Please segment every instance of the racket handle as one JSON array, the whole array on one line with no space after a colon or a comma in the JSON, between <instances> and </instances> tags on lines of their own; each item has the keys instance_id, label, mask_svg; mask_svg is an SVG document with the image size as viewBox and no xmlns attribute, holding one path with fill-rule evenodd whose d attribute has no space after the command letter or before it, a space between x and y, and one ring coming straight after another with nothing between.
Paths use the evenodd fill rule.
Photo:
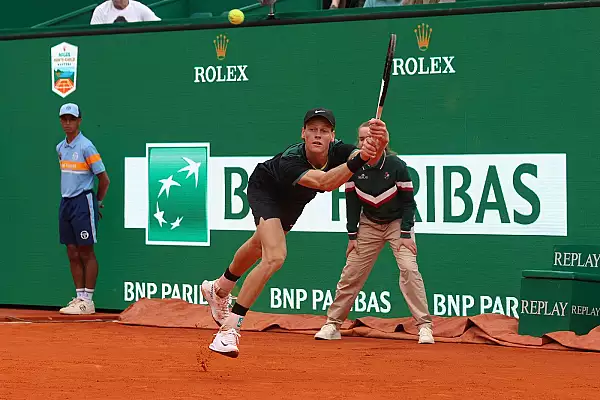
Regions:
<instances>
[{"instance_id":1,"label":"racket handle","mask_svg":"<svg viewBox=\"0 0 600 400\"><path fill-rule=\"evenodd\" d=\"M385 85L385 81L382 79L380 87L380 91L378 101L378 105L376 113L376 119L380 119L382 112L383 108L382 99L383 92Z\"/></svg>"}]
</instances>

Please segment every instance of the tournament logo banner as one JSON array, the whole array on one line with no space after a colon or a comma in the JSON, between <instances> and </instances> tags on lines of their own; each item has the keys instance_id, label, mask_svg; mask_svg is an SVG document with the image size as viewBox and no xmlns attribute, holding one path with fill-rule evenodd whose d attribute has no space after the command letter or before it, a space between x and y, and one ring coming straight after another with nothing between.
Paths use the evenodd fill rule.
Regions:
<instances>
[{"instance_id":1,"label":"tournament logo banner","mask_svg":"<svg viewBox=\"0 0 600 400\"><path fill-rule=\"evenodd\" d=\"M51 61L52 83L52 91L63 98L65 98L76 90L78 53L78 47L65 42L62 43L51 48Z\"/></svg>"}]
</instances>

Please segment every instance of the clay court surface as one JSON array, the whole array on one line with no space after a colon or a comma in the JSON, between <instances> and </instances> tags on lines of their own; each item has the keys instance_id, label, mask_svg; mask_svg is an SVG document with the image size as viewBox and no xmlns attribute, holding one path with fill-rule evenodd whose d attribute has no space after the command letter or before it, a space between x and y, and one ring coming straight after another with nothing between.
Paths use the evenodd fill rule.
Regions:
<instances>
[{"instance_id":1,"label":"clay court surface","mask_svg":"<svg viewBox=\"0 0 600 400\"><path fill-rule=\"evenodd\" d=\"M415 341L347 337L335 342L316 341L309 335L292 333L242 332L240 357L232 360L206 350L214 331L205 329L161 328L122 325L115 322L46 322L42 323L0 323L0 399L129 399L319 399L323 398L370 399L600 399L600 357L599 353L535 349L527 349L478 344L437 343L433 345L418 345Z\"/></svg>"}]
</instances>

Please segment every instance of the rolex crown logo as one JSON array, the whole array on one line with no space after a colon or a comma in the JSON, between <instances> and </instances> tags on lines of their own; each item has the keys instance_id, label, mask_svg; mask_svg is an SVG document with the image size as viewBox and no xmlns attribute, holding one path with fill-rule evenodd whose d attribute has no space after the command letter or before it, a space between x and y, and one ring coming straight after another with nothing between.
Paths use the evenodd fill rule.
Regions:
<instances>
[{"instance_id":1,"label":"rolex crown logo","mask_svg":"<svg viewBox=\"0 0 600 400\"><path fill-rule=\"evenodd\" d=\"M214 43L217 57L218 60L222 60L225 59L229 40L226 36L227 35L219 34L213 42Z\"/></svg>"},{"instance_id":2,"label":"rolex crown logo","mask_svg":"<svg viewBox=\"0 0 600 400\"><path fill-rule=\"evenodd\" d=\"M419 25L414 31L416 35L419 50L424 51L428 49L431 37L432 29L428 24L423 23Z\"/></svg>"}]
</instances>

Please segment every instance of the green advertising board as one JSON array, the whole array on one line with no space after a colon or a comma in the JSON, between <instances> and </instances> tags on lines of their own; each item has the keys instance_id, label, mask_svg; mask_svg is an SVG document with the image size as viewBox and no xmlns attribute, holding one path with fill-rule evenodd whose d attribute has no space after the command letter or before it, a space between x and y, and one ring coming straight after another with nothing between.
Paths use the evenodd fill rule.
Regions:
<instances>
[{"instance_id":1,"label":"green advertising board","mask_svg":"<svg viewBox=\"0 0 600 400\"><path fill-rule=\"evenodd\" d=\"M600 324L600 302L598 296L600 285L600 275L596 274L552 271L527 271L523 273L521 288L519 334L535 336L539 337L547 333L558 331L572 331L579 335L584 335Z\"/></svg>"},{"instance_id":2,"label":"green advertising board","mask_svg":"<svg viewBox=\"0 0 600 400\"><path fill-rule=\"evenodd\" d=\"M64 305L74 292L65 250L58 242L59 167L55 146L63 137L57 114L63 102L77 102L83 110L83 132L97 147L112 179L99 227L98 255L100 272L95 299L97 308L122 309L141 297L174 297L201 304L200 282L219 276L231 261L234 252L255 230L245 193L254 166L299 140L304 112L311 107L331 107L338 119L337 138L354 143L357 126L374 115L388 36L393 31L399 38L383 117L391 133L391 145L411 168L418 207L416 231L420 265L432 314L441 316L470 315L491 312L518 317L521 270L545 268L555 244L598 243L599 197L598 122L595 109L600 100L600 76L594 68L600 61L599 9L590 8L247 27L120 34L87 35L0 41L3 133L5 140L0 159L1 207L4 216L0 239L0 304ZM345 203L343 190L317 195L288 236L288 258L261 295L254 309L262 312L323 314L335 295L335 286L346 260ZM398 287L398 270L390 249L384 249L350 316L398 317L410 315Z\"/></svg>"},{"instance_id":3,"label":"green advertising board","mask_svg":"<svg viewBox=\"0 0 600 400\"><path fill-rule=\"evenodd\" d=\"M523 270L520 296L519 333L539 337L549 332L562 331L572 331L579 335L584 335L600 324L600 305L598 294L600 290L600 273L598 273L598 263L600 259L600 246L584 244L563 244L554 246L552 264L548 264L547 269L537 270Z\"/></svg>"}]
</instances>

